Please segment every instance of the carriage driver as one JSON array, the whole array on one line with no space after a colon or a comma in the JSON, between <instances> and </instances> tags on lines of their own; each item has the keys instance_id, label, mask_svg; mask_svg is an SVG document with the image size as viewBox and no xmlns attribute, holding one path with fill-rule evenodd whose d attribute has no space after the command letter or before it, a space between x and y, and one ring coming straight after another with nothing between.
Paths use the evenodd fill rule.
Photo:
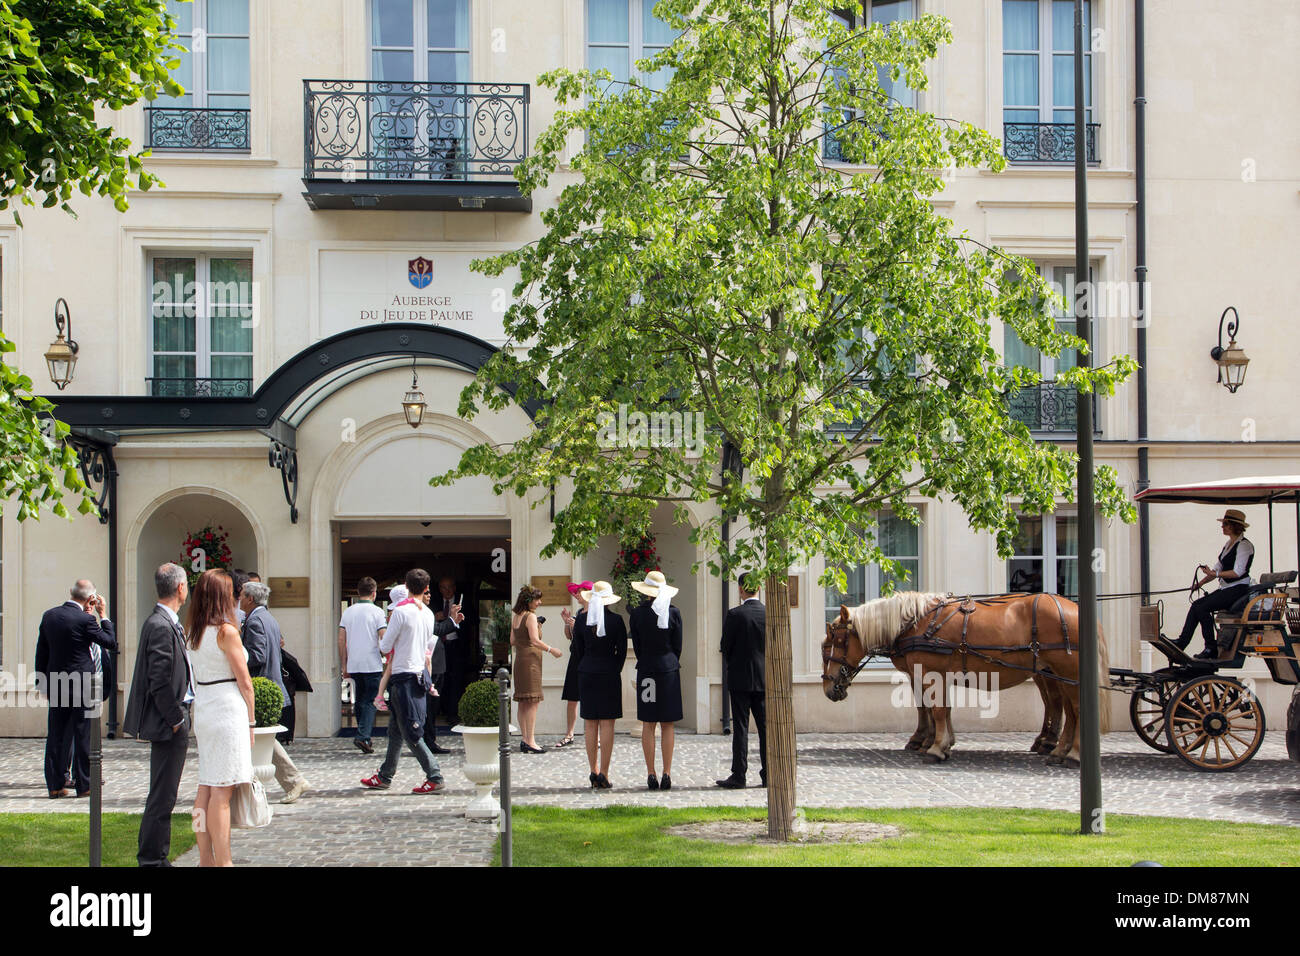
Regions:
<instances>
[{"instance_id":1,"label":"carriage driver","mask_svg":"<svg viewBox=\"0 0 1300 956\"><path fill-rule=\"evenodd\" d=\"M1208 593L1192 603L1180 636L1173 643L1181 649L1186 648L1199 622L1206 646L1204 651L1196 655L1197 659L1217 659L1218 652L1213 623L1214 612L1229 609L1247 594L1251 582L1249 572L1255 551L1253 544L1244 537L1244 530L1249 526L1242 511L1228 508L1220 520L1223 534L1228 538L1213 568L1202 564L1197 571L1204 575L1192 587L1193 592L1216 578L1221 582L1218 591Z\"/></svg>"}]
</instances>

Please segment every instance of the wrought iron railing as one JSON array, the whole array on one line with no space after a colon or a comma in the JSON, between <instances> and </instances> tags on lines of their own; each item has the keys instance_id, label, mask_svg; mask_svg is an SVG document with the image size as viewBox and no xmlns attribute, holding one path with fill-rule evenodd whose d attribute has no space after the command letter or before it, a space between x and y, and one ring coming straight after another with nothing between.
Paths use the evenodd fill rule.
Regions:
<instances>
[{"instance_id":1,"label":"wrought iron railing","mask_svg":"<svg viewBox=\"0 0 1300 956\"><path fill-rule=\"evenodd\" d=\"M1008 396L1009 411L1012 418L1023 423L1035 432L1077 433L1078 396L1076 388L1045 383L1022 389ZM1094 431L1098 431L1097 402L1095 392L1092 396Z\"/></svg>"},{"instance_id":2,"label":"wrought iron railing","mask_svg":"<svg viewBox=\"0 0 1300 956\"><path fill-rule=\"evenodd\" d=\"M1074 162L1076 137L1074 123L1004 123L1004 155L1010 163L1056 164L1069 164ZM1099 163L1097 145L1099 124L1086 124L1086 138L1085 147L1087 164Z\"/></svg>"},{"instance_id":3,"label":"wrought iron railing","mask_svg":"<svg viewBox=\"0 0 1300 956\"><path fill-rule=\"evenodd\" d=\"M156 377L147 379L150 395L154 397L212 398L246 397L252 394L252 380L241 378Z\"/></svg>"},{"instance_id":4,"label":"wrought iron railing","mask_svg":"<svg viewBox=\"0 0 1300 956\"><path fill-rule=\"evenodd\" d=\"M250 150L250 109L219 109L176 107L146 107L148 145L152 150L245 151Z\"/></svg>"},{"instance_id":5,"label":"wrought iron railing","mask_svg":"<svg viewBox=\"0 0 1300 956\"><path fill-rule=\"evenodd\" d=\"M305 137L305 179L341 179L349 181L419 180L510 181L527 153L529 85L332 80L304 80Z\"/></svg>"}]
</instances>

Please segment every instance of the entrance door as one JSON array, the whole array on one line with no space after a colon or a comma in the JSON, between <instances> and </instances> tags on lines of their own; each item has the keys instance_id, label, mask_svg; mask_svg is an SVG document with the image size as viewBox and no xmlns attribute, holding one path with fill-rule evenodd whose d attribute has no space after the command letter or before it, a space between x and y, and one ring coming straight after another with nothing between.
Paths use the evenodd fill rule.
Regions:
<instances>
[{"instance_id":1,"label":"entrance door","mask_svg":"<svg viewBox=\"0 0 1300 956\"><path fill-rule=\"evenodd\" d=\"M478 678L485 661L491 658L492 615L497 605L511 601L509 564L509 522L505 520L479 521L469 524L434 520L423 522L345 523L340 529L338 606L341 611L358 599L357 584L362 577L375 578L379 588L376 603L387 610L389 590L402 582L411 568L423 568L431 577L431 608L441 610L443 587L450 591L452 602L460 598L465 618L454 637L446 638L447 674L439 701L439 721L450 726L456 724L456 708L466 685ZM341 701L343 729L356 727L351 701ZM381 713L375 727L386 725L386 715Z\"/></svg>"}]
</instances>

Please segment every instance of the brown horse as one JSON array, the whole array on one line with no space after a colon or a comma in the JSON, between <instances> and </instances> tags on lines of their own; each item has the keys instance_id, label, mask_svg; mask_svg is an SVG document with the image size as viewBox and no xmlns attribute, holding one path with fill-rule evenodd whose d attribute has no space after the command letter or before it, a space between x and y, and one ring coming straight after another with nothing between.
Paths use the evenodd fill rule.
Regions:
<instances>
[{"instance_id":1,"label":"brown horse","mask_svg":"<svg viewBox=\"0 0 1300 956\"><path fill-rule=\"evenodd\" d=\"M956 686L992 686L995 691L1033 679L1044 701L1044 725L1031 750L1051 754L1052 760L1077 766L1079 756L1078 697L1078 605L1057 595L1005 595L977 601L928 592L904 592L850 609L842 605L838 619L827 624L827 636L823 644L823 690L831 701L846 698L848 686L868 655L888 656L898 670L917 678L918 727L906 749L923 749L927 763L947 760L954 740L950 712ZM1106 644L1099 631L1100 674L1107 673Z\"/></svg>"}]
</instances>

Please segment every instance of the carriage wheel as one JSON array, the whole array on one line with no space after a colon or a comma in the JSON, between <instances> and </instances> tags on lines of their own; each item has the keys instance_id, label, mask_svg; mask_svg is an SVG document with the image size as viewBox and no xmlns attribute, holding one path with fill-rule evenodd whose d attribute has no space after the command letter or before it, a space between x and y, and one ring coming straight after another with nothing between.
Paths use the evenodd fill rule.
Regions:
<instances>
[{"instance_id":1,"label":"carriage wheel","mask_svg":"<svg viewBox=\"0 0 1300 956\"><path fill-rule=\"evenodd\" d=\"M1171 753L1175 750L1167 743L1165 730L1166 712L1169 698L1169 685L1162 684L1157 687L1143 687L1130 696L1130 719L1136 733L1145 744L1162 753Z\"/></svg>"},{"instance_id":2,"label":"carriage wheel","mask_svg":"<svg viewBox=\"0 0 1300 956\"><path fill-rule=\"evenodd\" d=\"M1166 713L1166 736L1171 749L1197 770L1224 771L1235 770L1252 758L1262 744L1265 730L1265 718L1262 708L1254 695L1236 680L1210 675L1191 680L1180 686L1171 697Z\"/></svg>"}]
</instances>

